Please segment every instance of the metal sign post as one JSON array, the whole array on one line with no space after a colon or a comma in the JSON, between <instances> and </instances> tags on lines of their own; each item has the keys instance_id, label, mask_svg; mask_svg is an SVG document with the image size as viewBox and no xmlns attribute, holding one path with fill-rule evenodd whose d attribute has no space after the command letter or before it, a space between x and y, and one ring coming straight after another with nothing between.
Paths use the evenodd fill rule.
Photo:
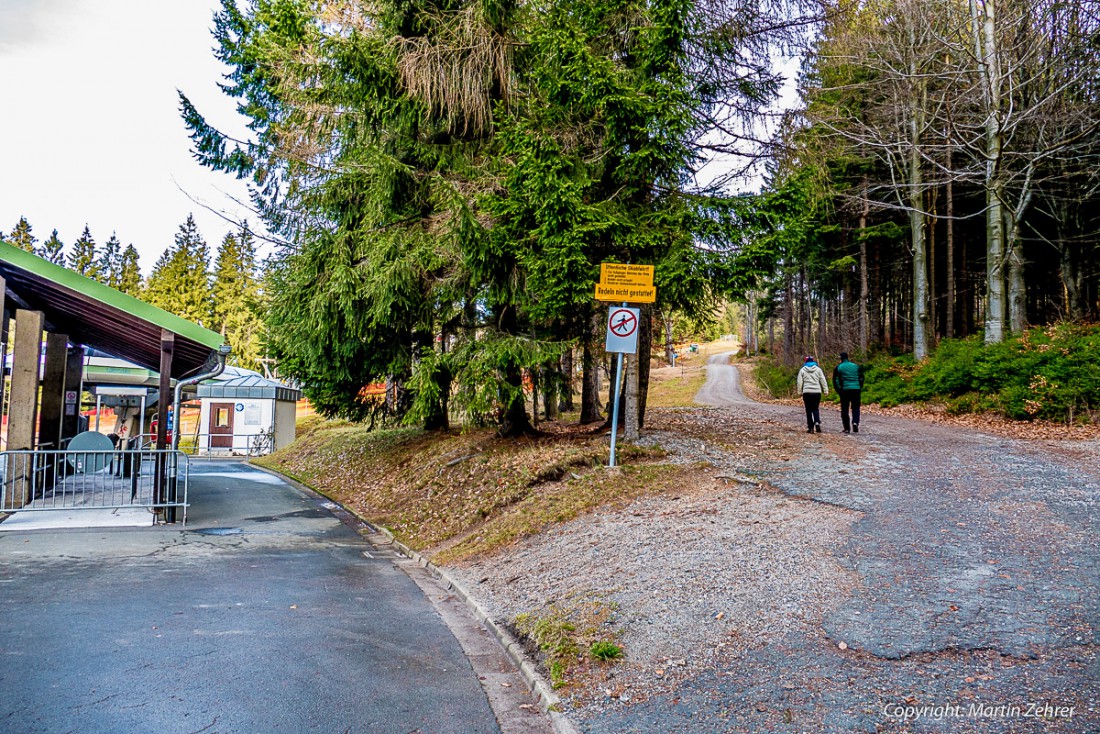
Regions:
<instances>
[{"instance_id":1,"label":"metal sign post","mask_svg":"<svg viewBox=\"0 0 1100 734\"><path fill-rule=\"evenodd\" d=\"M609 467L615 467L617 431L621 386L623 379L624 354L636 354L640 316L640 309L628 308L627 303L654 303L656 299L656 289L653 285L654 265L603 263L601 267L601 276L595 287L595 299L601 301L623 301L622 307L609 307L607 334L605 352L619 352L613 394L612 425Z\"/></svg>"},{"instance_id":2,"label":"metal sign post","mask_svg":"<svg viewBox=\"0 0 1100 734\"><path fill-rule=\"evenodd\" d=\"M614 394L613 405L613 413L610 448L609 467L616 467L616 450L617 430L621 387L623 368L624 355L621 351L618 355Z\"/></svg>"},{"instance_id":3,"label":"metal sign post","mask_svg":"<svg viewBox=\"0 0 1100 734\"><path fill-rule=\"evenodd\" d=\"M605 348L607 352L619 352L613 395L611 444L609 466L614 468L615 462L617 431L621 386L622 382L624 354L628 353L633 354L637 353L638 330L640 314L639 309L630 308L624 303L622 307L611 307L609 311Z\"/></svg>"}]
</instances>

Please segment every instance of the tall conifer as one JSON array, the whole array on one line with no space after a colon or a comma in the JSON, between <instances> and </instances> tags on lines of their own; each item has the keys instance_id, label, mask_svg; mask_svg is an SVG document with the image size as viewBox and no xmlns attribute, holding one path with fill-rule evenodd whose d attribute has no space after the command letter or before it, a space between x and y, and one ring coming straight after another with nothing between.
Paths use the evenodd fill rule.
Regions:
<instances>
[{"instance_id":1,"label":"tall conifer","mask_svg":"<svg viewBox=\"0 0 1100 734\"><path fill-rule=\"evenodd\" d=\"M97 280L113 288L118 288L121 282L122 256L122 249L116 233L112 233L111 237L104 245L97 262Z\"/></svg>"},{"instance_id":2,"label":"tall conifer","mask_svg":"<svg viewBox=\"0 0 1100 734\"><path fill-rule=\"evenodd\" d=\"M212 305L209 270L210 259L209 248L195 224L193 216L189 215L176 234L174 245L162 254L149 277L144 294L145 300L153 305L204 326L212 323Z\"/></svg>"},{"instance_id":3,"label":"tall conifer","mask_svg":"<svg viewBox=\"0 0 1100 734\"><path fill-rule=\"evenodd\" d=\"M246 226L238 233L228 233L220 246L214 268L214 320L211 327L219 330L233 349L233 360L240 366L251 369L260 368L262 321L258 313L259 295L259 284L256 274L256 254L253 236Z\"/></svg>"},{"instance_id":4,"label":"tall conifer","mask_svg":"<svg viewBox=\"0 0 1100 734\"><path fill-rule=\"evenodd\" d=\"M36 250L35 245L38 240L33 235L31 226L25 217L21 217L6 240L10 244L23 250L34 253Z\"/></svg>"},{"instance_id":5,"label":"tall conifer","mask_svg":"<svg viewBox=\"0 0 1100 734\"><path fill-rule=\"evenodd\" d=\"M122 253L118 289L124 293L137 297L142 295L142 280L139 262L139 255L134 245L130 244Z\"/></svg>"},{"instance_id":6,"label":"tall conifer","mask_svg":"<svg viewBox=\"0 0 1100 734\"><path fill-rule=\"evenodd\" d=\"M81 274L94 279L98 279L99 273L99 267L96 244L87 225L86 225L81 235L73 245L68 257L68 264L69 268Z\"/></svg>"},{"instance_id":7,"label":"tall conifer","mask_svg":"<svg viewBox=\"0 0 1100 734\"><path fill-rule=\"evenodd\" d=\"M65 258L63 250L64 246L58 236L58 230L54 229L49 239L38 249L37 254L52 263L60 265L65 265Z\"/></svg>"}]
</instances>

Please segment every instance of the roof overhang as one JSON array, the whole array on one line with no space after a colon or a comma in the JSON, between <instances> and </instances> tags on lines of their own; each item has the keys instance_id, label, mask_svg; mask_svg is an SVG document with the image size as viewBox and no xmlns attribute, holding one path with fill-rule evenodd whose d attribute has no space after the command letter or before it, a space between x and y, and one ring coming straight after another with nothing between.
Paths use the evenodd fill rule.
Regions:
<instances>
[{"instance_id":1,"label":"roof overhang","mask_svg":"<svg viewBox=\"0 0 1100 734\"><path fill-rule=\"evenodd\" d=\"M91 347L159 372L162 336L166 331L174 335L171 377L178 379L196 374L212 357L224 341L221 335L9 244L0 242L0 274L5 280L5 309L19 308L42 311L49 332L67 335L71 344Z\"/></svg>"}]
</instances>

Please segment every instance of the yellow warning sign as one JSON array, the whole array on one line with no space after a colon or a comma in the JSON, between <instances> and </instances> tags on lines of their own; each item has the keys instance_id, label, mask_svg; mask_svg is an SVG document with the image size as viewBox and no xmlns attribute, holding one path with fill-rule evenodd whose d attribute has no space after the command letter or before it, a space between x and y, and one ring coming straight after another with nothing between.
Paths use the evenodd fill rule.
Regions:
<instances>
[{"instance_id":1,"label":"yellow warning sign","mask_svg":"<svg viewBox=\"0 0 1100 734\"><path fill-rule=\"evenodd\" d=\"M656 299L656 286L618 285L609 285L601 282L595 285L595 299L602 301L636 303L654 303Z\"/></svg>"},{"instance_id":2,"label":"yellow warning sign","mask_svg":"<svg viewBox=\"0 0 1100 734\"><path fill-rule=\"evenodd\" d=\"M606 286L630 286L653 287L654 265L649 265L602 263L601 267L600 284Z\"/></svg>"}]
</instances>

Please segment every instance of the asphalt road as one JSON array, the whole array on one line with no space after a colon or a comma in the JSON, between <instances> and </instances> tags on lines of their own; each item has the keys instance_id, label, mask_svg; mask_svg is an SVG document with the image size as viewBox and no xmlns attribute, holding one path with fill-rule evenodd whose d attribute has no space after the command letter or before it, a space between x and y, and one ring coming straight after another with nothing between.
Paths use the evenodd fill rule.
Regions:
<instances>
[{"instance_id":1,"label":"asphalt road","mask_svg":"<svg viewBox=\"0 0 1100 734\"><path fill-rule=\"evenodd\" d=\"M522 680L492 653L473 655L487 671L474 671L469 653L486 640L458 641L425 591L401 567L402 559L386 549L371 545L333 513L337 508L270 475L240 463L192 464L191 507L187 527L0 531L0 732L165 733L357 732L459 734L502 732L485 687L507 688L526 701ZM493 702L527 717L528 725L504 731L548 731L536 707L514 701Z\"/></svg>"}]
</instances>

